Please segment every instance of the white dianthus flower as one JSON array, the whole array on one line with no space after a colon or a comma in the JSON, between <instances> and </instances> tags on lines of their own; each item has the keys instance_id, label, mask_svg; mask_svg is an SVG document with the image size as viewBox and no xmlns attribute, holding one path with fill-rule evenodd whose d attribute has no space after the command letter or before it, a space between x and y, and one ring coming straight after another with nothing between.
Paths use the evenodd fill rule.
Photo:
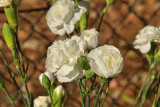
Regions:
<instances>
[{"instance_id":1,"label":"white dianthus flower","mask_svg":"<svg viewBox=\"0 0 160 107\"><path fill-rule=\"evenodd\" d=\"M54 81L55 79L54 74L50 72L46 72L42 73L41 73L39 77L39 80L42 86L42 78L43 74L44 74L48 77L50 81Z\"/></svg>"},{"instance_id":2,"label":"white dianthus flower","mask_svg":"<svg viewBox=\"0 0 160 107\"><path fill-rule=\"evenodd\" d=\"M149 51L151 47L151 41L160 42L160 28L159 28L152 26L148 26L144 27L141 31L140 29L139 34L137 34L136 38L133 43L134 47L134 48L138 49L143 53L145 53L149 52Z\"/></svg>"},{"instance_id":3,"label":"white dianthus flower","mask_svg":"<svg viewBox=\"0 0 160 107\"><path fill-rule=\"evenodd\" d=\"M80 38L83 38L87 45L87 48L90 50L97 48L99 44L99 35L98 31L95 30L97 29L92 28L94 29L90 29L82 31L80 36L82 37Z\"/></svg>"},{"instance_id":4,"label":"white dianthus flower","mask_svg":"<svg viewBox=\"0 0 160 107\"><path fill-rule=\"evenodd\" d=\"M84 54L85 49L86 45L84 41L77 36L73 36L71 39L67 39L63 41L59 40L60 41L56 41L48 48L47 55L46 64L45 66L47 70L47 72L50 72L55 73L59 82L70 82L78 79L82 77L83 77L83 70L77 66L76 62L78 57L83 56Z\"/></svg>"},{"instance_id":5,"label":"white dianthus flower","mask_svg":"<svg viewBox=\"0 0 160 107\"><path fill-rule=\"evenodd\" d=\"M51 103L49 96L40 96L35 99L34 100L34 107L50 107Z\"/></svg>"},{"instance_id":6,"label":"white dianthus flower","mask_svg":"<svg viewBox=\"0 0 160 107\"><path fill-rule=\"evenodd\" d=\"M0 0L0 7L5 7L11 4L12 0Z\"/></svg>"},{"instance_id":7,"label":"white dianthus flower","mask_svg":"<svg viewBox=\"0 0 160 107\"><path fill-rule=\"evenodd\" d=\"M55 4L51 7L47 13L46 17L47 23L51 31L56 34L63 35L66 33L68 34L72 33L74 29L74 25L79 21L84 11L83 9L76 7L76 6L73 0L57 0Z\"/></svg>"},{"instance_id":8,"label":"white dianthus flower","mask_svg":"<svg viewBox=\"0 0 160 107\"><path fill-rule=\"evenodd\" d=\"M122 71L123 67L123 58L120 53L119 49L116 48L116 47L109 45L103 45L105 46L101 46L91 51L90 52L87 56L92 70L98 75L102 77L109 78L115 77L116 76Z\"/></svg>"}]
</instances>

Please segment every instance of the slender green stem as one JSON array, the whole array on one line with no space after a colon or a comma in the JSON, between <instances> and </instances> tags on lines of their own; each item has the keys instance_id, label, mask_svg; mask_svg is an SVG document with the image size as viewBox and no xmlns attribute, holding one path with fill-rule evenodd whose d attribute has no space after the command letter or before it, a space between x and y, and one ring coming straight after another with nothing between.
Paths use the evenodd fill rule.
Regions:
<instances>
[{"instance_id":1,"label":"slender green stem","mask_svg":"<svg viewBox=\"0 0 160 107\"><path fill-rule=\"evenodd\" d=\"M8 99L11 105L12 103L13 107L16 107L12 97L10 96L6 88L3 88L3 90L7 96Z\"/></svg>"},{"instance_id":2,"label":"slender green stem","mask_svg":"<svg viewBox=\"0 0 160 107\"><path fill-rule=\"evenodd\" d=\"M30 96L27 85L26 80L24 83L23 81L23 86L24 86L27 99L28 105L30 104Z\"/></svg>"},{"instance_id":3,"label":"slender green stem","mask_svg":"<svg viewBox=\"0 0 160 107\"><path fill-rule=\"evenodd\" d=\"M106 13L103 13L101 18L99 24L97 31L100 32L100 28L102 23L103 18L105 14Z\"/></svg>"},{"instance_id":4,"label":"slender green stem","mask_svg":"<svg viewBox=\"0 0 160 107\"><path fill-rule=\"evenodd\" d=\"M18 92L22 100L25 105L25 107L27 107L28 106L24 97L21 90L20 89L15 79L16 78L12 78L14 82L14 83L16 86Z\"/></svg>"},{"instance_id":5,"label":"slender green stem","mask_svg":"<svg viewBox=\"0 0 160 107\"><path fill-rule=\"evenodd\" d=\"M82 92L80 80L78 80L78 84L80 93L81 99L81 103L82 107L85 107L85 102L84 104L85 97L84 97Z\"/></svg>"},{"instance_id":6,"label":"slender green stem","mask_svg":"<svg viewBox=\"0 0 160 107\"><path fill-rule=\"evenodd\" d=\"M87 95L87 107L90 107L90 95Z\"/></svg>"},{"instance_id":7,"label":"slender green stem","mask_svg":"<svg viewBox=\"0 0 160 107\"><path fill-rule=\"evenodd\" d=\"M109 89L109 83L107 83L107 87L105 97L103 100L101 107L103 107L103 106L108 95Z\"/></svg>"},{"instance_id":8,"label":"slender green stem","mask_svg":"<svg viewBox=\"0 0 160 107\"><path fill-rule=\"evenodd\" d=\"M156 100L158 92L160 82L160 78L159 77L158 83L156 85L154 92L154 97L152 107L156 107ZM160 72L159 71L159 73L160 73Z\"/></svg>"},{"instance_id":9,"label":"slender green stem","mask_svg":"<svg viewBox=\"0 0 160 107\"><path fill-rule=\"evenodd\" d=\"M96 97L96 102L94 106L95 107L97 107L97 104L99 99L99 95L101 95L103 88L105 84L106 83L101 83L101 86L98 92L97 99Z\"/></svg>"},{"instance_id":10,"label":"slender green stem","mask_svg":"<svg viewBox=\"0 0 160 107\"><path fill-rule=\"evenodd\" d=\"M22 100L25 105L25 107L27 107L28 106L22 93L22 91L21 91L15 78L15 76L8 64L2 52L1 51L0 49L0 54L3 60L3 61L5 64L8 70L8 72L14 83L20 96Z\"/></svg>"},{"instance_id":11,"label":"slender green stem","mask_svg":"<svg viewBox=\"0 0 160 107\"><path fill-rule=\"evenodd\" d=\"M145 88L145 85L149 76L154 70L154 69L158 62L159 58L157 58L157 60L152 64L148 74L147 73L147 77L146 77L144 82L139 92L135 102L134 107L136 106L139 100L144 88Z\"/></svg>"},{"instance_id":12,"label":"slender green stem","mask_svg":"<svg viewBox=\"0 0 160 107\"><path fill-rule=\"evenodd\" d=\"M54 107L53 100L52 101L52 96L51 92L52 94L51 90L48 90L48 91L50 98L52 107Z\"/></svg>"}]
</instances>

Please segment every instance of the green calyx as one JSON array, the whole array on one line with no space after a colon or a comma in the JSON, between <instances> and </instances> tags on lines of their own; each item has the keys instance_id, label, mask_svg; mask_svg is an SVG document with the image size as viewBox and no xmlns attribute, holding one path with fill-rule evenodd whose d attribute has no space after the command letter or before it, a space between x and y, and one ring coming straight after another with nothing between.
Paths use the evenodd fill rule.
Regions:
<instances>
[{"instance_id":1,"label":"green calyx","mask_svg":"<svg viewBox=\"0 0 160 107\"><path fill-rule=\"evenodd\" d=\"M84 56L82 56L78 58L77 61L78 66L85 70L88 70L90 68L88 59Z\"/></svg>"},{"instance_id":2,"label":"green calyx","mask_svg":"<svg viewBox=\"0 0 160 107\"><path fill-rule=\"evenodd\" d=\"M95 76L95 73L94 72L91 68L87 70L86 69L85 74L86 78L93 78L91 77Z\"/></svg>"},{"instance_id":3,"label":"green calyx","mask_svg":"<svg viewBox=\"0 0 160 107\"><path fill-rule=\"evenodd\" d=\"M48 91L50 89L51 83L51 82L48 77L44 74L43 73L42 80L42 84Z\"/></svg>"},{"instance_id":4,"label":"green calyx","mask_svg":"<svg viewBox=\"0 0 160 107\"><path fill-rule=\"evenodd\" d=\"M10 49L14 54L16 50L15 47L16 49L16 44L14 34L10 26L6 23L5 22L2 29L3 37L9 49Z\"/></svg>"},{"instance_id":5,"label":"green calyx","mask_svg":"<svg viewBox=\"0 0 160 107\"><path fill-rule=\"evenodd\" d=\"M5 14L7 18L9 24L12 29L14 29L15 32L18 26L18 12L17 7L13 2L12 5L8 6L4 8Z\"/></svg>"}]
</instances>

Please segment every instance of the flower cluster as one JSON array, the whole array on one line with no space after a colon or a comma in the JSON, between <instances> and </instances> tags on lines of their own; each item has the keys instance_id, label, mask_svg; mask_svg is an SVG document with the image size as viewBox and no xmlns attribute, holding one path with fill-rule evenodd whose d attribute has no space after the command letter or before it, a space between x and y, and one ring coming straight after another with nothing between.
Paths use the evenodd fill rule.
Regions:
<instances>
[{"instance_id":1,"label":"flower cluster","mask_svg":"<svg viewBox=\"0 0 160 107\"><path fill-rule=\"evenodd\" d=\"M133 43L134 47L134 48L139 49L142 53L146 53L149 52L150 48L151 50L151 43L152 41L156 42L160 42L160 28L159 28L152 26L147 26L145 27L141 30L140 30L139 34L137 34L136 38Z\"/></svg>"},{"instance_id":2,"label":"flower cluster","mask_svg":"<svg viewBox=\"0 0 160 107\"><path fill-rule=\"evenodd\" d=\"M78 23L79 31L81 31L79 35L71 36L72 37L65 40L60 40L56 41L48 48L46 61L46 65L45 65L47 72L53 73L57 78L59 82L71 82L75 80L79 79L87 75L87 77L93 77L86 73L86 71L90 73L91 73L93 69L93 75L96 74L102 77L109 78L111 78L117 75L122 71L123 65L123 59L121 55L119 50L116 47L108 45L98 47L100 43L99 42L99 32L94 28L90 29L86 29L87 27L87 23L89 6L87 2L81 1L80 0L77 6L73 0L57 0L52 6L49 10L46 16L47 23L49 27L52 32L61 36L65 34L65 33L69 34L73 32L75 28L74 26ZM87 50L89 53L85 53ZM50 78L49 74L47 78Z\"/></svg>"}]
</instances>

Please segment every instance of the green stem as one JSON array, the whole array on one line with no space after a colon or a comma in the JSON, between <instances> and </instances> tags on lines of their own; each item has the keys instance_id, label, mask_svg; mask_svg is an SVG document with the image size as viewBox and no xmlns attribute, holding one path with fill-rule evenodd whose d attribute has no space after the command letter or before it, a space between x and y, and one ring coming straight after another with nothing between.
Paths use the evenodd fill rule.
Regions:
<instances>
[{"instance_id":1,"label":"green stem","mask_svg":"<svg viewBox=\"0 0 160 107\"><path fill-rule=\"evenodd\" d=\"M51 90L48 90L48 91L50 98L52 107L54 107L53 101L52 98ZM53 91L53 90L52 89L52 91Z\"/></svg>"},{"instance_id":2,"label":"green stem","mask_svg":"<svg viewBox=\"0 0 160 107\"><path fill-rule=\"evenodd\" d=\"M23 86L24 86L27 99L28 105L30 105L30 96L27 85L26 80L24 83L23 81Z\"/></svg>"},{"instance_id":3,"label":"green stem","mask_svg":"<svg viewBox=\"0 0 160 107\"><path fill-rule=\"evenodd\" d=\"M158 83L157 83L155 88L154 91L155 89L154 93L154 97L152 107L156 107L157 103L156 105L156 98L158 94L158 91L160 82L160 78L159 77ZM159 73L160 75L160 72Z\"/></svg>"},{"instance_id":4,"label":"green stem","mask_svg":"<svg viewBox=\"0 0 160 107\"><path fill-rule=\"evenodd\" d=\"M87 95L87 107L90 107L90 95Z\"/></svg>"},{"instance_id":5,"label":"green stem","mask_svg":"<svg viewBox=\"0 0 160 107\"><path fill-rule=\"evenodd\" d=\"M97 99L96 97L96 102L94 106L95 107L97 107L97 104L99 99L99 95L101 95L103 88L105 84L106 83L101 83L101 86L98 92Z\"/></svg>"},{"instance_id":6,"label":"green stem","mask_svg":"<svg viewBox=\"0 0 160 107\"><path fill-rule=\"evenodd\" d=\"M82 92L80 80L78 80L78 84L80 93L81 99L81 103L82 107L85 107L85 101L84 103L85 97L84 97Z\"/></svg>"},{"instance_id":7,"label":"green stem","mask_svg":"<svg viewBox=\"0 0 160 107\"><path fill-rule=\"evenodd\" d=\"M100 28L102 23L103 18L109 5L106 4L106 5L103 10L103 13L100 20L97 31L100 32Z\"/></svg>"},{"instance_id":8,"label":"green stem","mask_svg":"<svg viewBox=\"0 0 160 107\"><path fill-rule=\"evenodd\" d=\"M14 103L13 99L9 94L6 88L4 86L3 90L7 96L8 99L11 105L12 103L13 107L16 107Z\"/></svg>"},{"instance_id":9,"label":"green stem","mask_svg":"<svg viewBox=\"0 0 160 107\"><path fill-rule=\"evenodd\" d=\"M103 106L108 95L109 89L109 83L107 83L107 87L105 97L103 100L101 107L103 107Z\"/></svg>"},{"instance_id":10,"label":"green stem","mask_svg":"<svg viewBox=\"0 0 160 107\"><path fill-rule=\"evenodd\" d=\"M21 91L15 78L15 76L8 64L2 52L1 51L0 49L0 54L3 60L3 61L5 64L8 70L8 72L13 81L16 86L18 92L22 100L25 105L25 107L27 107L28 106L22 93L22 91Z\"/></svg>"},{"instance_id":11,"label":"green stem","mask_svg":"<svg viewBox=\"0 0 160 107\"><path fill-rule=\"evenodd\" d=\"M25 105L25 107L29 107L28 106L24 97L21 90L20 89L15 79L16 78L12 78L14 82L14 83L16 86L18 92L22 100Z\"/></svg>"},{"instance_id":12,"label":"green stem","mask_svg":"<svg viewBox=\"0 0 160 107\"><path fill-rule=\"evenodd\" d=\"M147 77L146 77L144 82L139 92L135 102L134 107L136 106L139 100L144 88L145 88L145 85L149 76L153 71L158 62L159 58L157 58L157 60L152 64L148 74L147 73Z\"/></svg>"}]
</instances>

